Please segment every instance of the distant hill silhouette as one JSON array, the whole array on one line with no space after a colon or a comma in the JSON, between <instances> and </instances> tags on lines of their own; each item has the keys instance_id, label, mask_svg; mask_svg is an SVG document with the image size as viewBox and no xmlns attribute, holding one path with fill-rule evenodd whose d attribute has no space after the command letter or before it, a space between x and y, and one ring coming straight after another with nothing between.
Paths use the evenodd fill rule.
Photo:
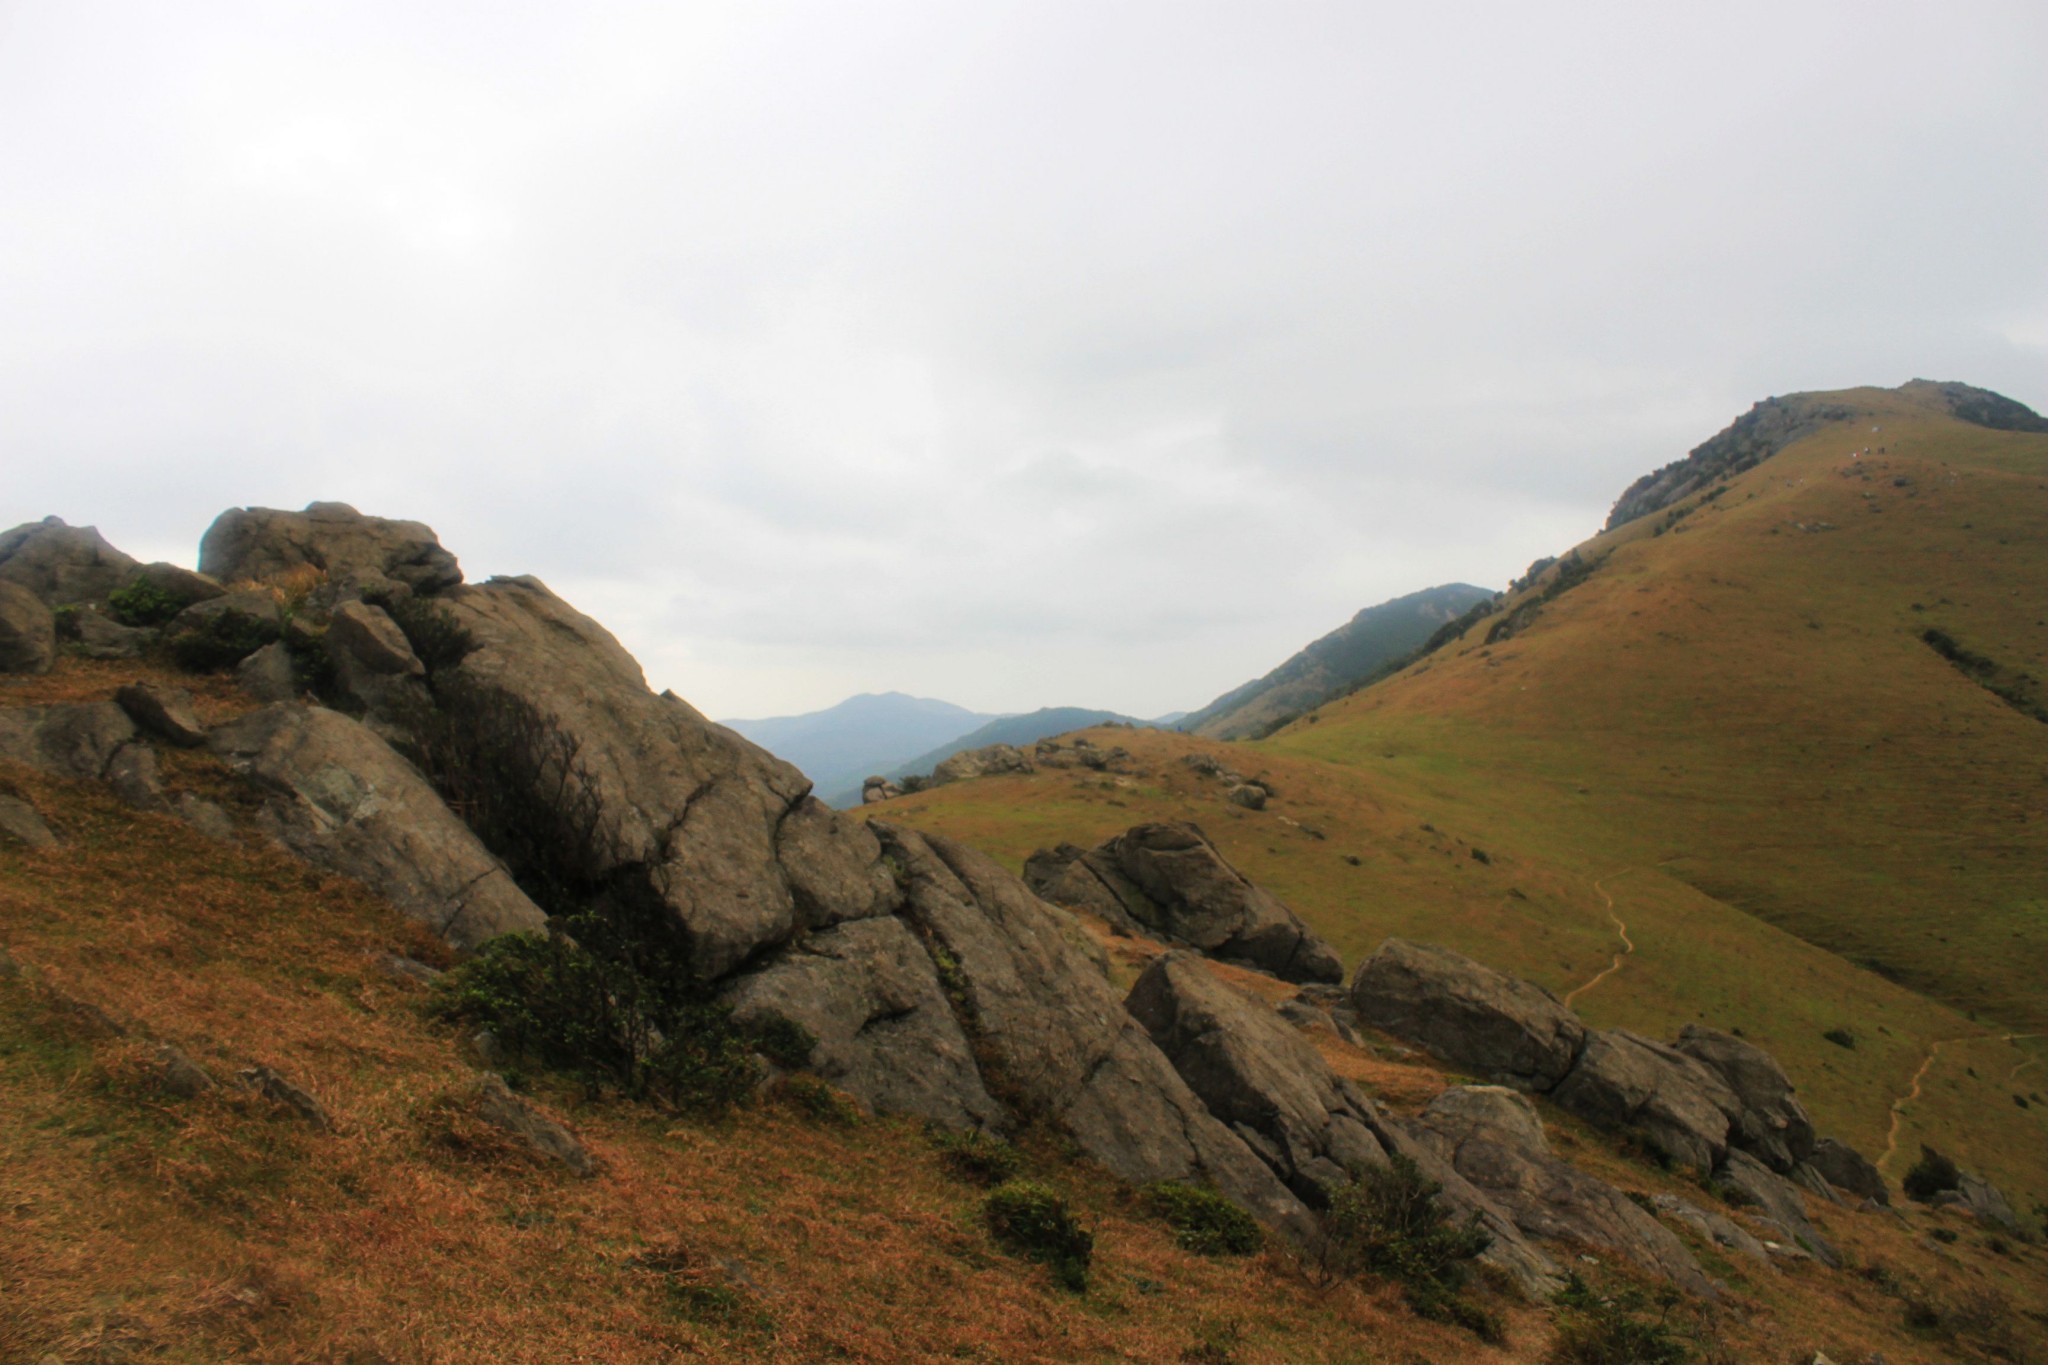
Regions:
<instances>
[{"instance_id":1,"label":"distant hill silhouette","mask_svg":"<svg viewBox=\"0 0 2048 1365\"><path fill-rule=\"evenodd\" d=\"M1027 713L994 719L973 732L953 739L883 773L893 780L913 774L926 774L954 753L1006 743L1024 749L1038 740L1105 723L1125 723L1150 727L1156 723L1110 711L1075 707L1050 707ZM833 801L828 794L822 798L834 805L858 805L860 801L859 782L857 778L849 801Z\"/></svg>"},{"instance_id":2,"label":"distant hill silhouette","mask_svg":"<svg viewBox=\"0 0 2048 1365\"><path fill-rule=\"evenodd\" d=\"M1461 583L1433 587L1361 610L1351 621L1312 643L1268 674L1225 694L1203 708L1180 719L1175 728L1212 738L1234 739L1263 736L1298 715L1348 691L1425 643L1438 629L1494 594L1485 589Z\"/></svg>"},{"instance_id":3,"label":"distant hill silhouette","mask_svg":"<svg viewBox=\"0 0 2048 1365\"><path fill-rule=\"evenodd\" d=\"M913 697L900 692L858 694L827 709L793 716L727 720L720 722L801 769L812 781L821 798L838 806L849 788L857 805L863 777L892 769L914 756L996 719L941 700Z\"/></svg>"}]
</instances>

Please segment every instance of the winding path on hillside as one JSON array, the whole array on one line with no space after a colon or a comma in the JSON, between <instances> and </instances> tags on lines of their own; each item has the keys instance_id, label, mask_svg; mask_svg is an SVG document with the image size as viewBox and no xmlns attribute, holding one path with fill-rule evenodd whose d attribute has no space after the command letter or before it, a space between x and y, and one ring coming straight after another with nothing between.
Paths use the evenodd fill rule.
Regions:
<instances>
[{"instance_id":1,"label":"winding path on hillside","mask_svg":"<svg viewBox=\"0 0 2048 1365\"><path fill-rule=\"evenodd\" d=\"M1887 1169L1896 1154L1906 1106L1920 1098L1925 1077L1945 1047L1958 1042L1982 1040L1994 1036L1986 1033L1973 1033L1933 1041L1929 1046L1928 1052L1913 1076L1908 1092L1893 1100L1885 1150L1876 1163L1880 1169ZM2012 1043L2044 1036L2040 1034L2011 1033L1997 1036L2000 1042ZM2040 1059L2028 1058L2016 1065L2008 1077L2008 1082L2025 1068Z\"/></svg>"},{"instance_id":2,"label":"winding path on hillside","mask_svg":"<svg viewBox=\"0 0 2048 1365\"><path fill-rule=\"evenodd\" d=\"M1575 1000L1620 970L1626 958L1634 952L1635 946L1629 935L1627 926L1616 911L1614 899L1607 891L1601 878L1593 882L1594 889L1603 897L1610 920L1614 923L1623 948L1613 956L1611 964L1564 997L1563 1004L1569 1009ZM1633 870L1632 866L1610 874L1603 880L1615 880Z\"/></svg>"}]
</instances>

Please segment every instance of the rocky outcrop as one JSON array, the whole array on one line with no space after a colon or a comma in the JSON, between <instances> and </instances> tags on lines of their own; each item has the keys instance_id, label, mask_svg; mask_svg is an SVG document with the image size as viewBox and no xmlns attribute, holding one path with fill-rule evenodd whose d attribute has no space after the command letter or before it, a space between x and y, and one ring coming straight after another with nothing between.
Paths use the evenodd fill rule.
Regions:
<instances>
[{"instance_id":1,"label":"rocky outcrop","mask_svg":"<svg viewBox=\"0 0 2048 1365\"><path fill-rule=\"evenodd\" d=\"M690 947L693 970L705 980L720 978L800 931L885 913L897 904L896 886L867 827L840 819L809 795L810 784L799 771L704 717L673 693L652 694L638 665L610 634L530 577L454 589L442 599L477 646L456 667L430 679L437 700L458 725L500 729L520 714L537 719L552 757L533 766L527 800L560 813L574 806L588 822L589 875L621 879L666 908Z\"/></svg>"},{"instance_id":2,"label":"rocky outcrop","mask_svg":"<svg viewBox=\"0 0 2048 1365\"><path fill-rule=\"evenodd\" d=\"M139 727L179 747L197 747L205 743L206 731L194 712L192 694L184 689L144 683L123 686L116 694L116 702Z\"/></svg>"},{"instance_id":3,"label":"rocky outcrop","mask_svg":"<svg viewBox=\"0 0 2048 1365\"><path fill-rule=\"evenodd\" d=\"M1591 1032L1574 1067L1549 1094L1559 1106L1603 1128L1633 1133L1668 1160L1707 1174L1727 1154L1730 1125L1742 1107L1732 1090L1709 1067L1680 1051L1625 1030Z\"/></svg>"},{"instance_id":4,"label":"rocky outcrop","mask_svg":"<svg viewBox=\"0 0 2048 1365\"><path fill-rule=\"evenodd\" d=\"M1723 1249L1743 1256L1756 1263L1768 1265L1771 1257L1764 1244L1726 1216L1697 1206L1670 1194L1660 1192L1651 1196L1651 1205L1658 1214L1687 1226L1701 1238Z\"/></svg>"},{"instance_id":5,"label":"rocky outcrop","mask_svg":"<svg viewBox=\"0 0 2048 1365\"><path fill-rule=\"evenodd\" d=\"M1053 911L986 856L943 838L878 824L877 831L902 872L907 898L903 913L942 965L997 1096L1019 1110L1044 1116L1066 1130L1085 1153L1121 1178L1137 1184L1162 1180L1209 1181L1268 1225L1304 1239L1314 1234L1308 1212L1236 1135L1210 1114L1104 980L1063 933Z\"/></svg>"},{"instance_id":6,"label":"rocky outcrop","mask_svg":"<svg viewBox=\"0 0 2048 1365\"><path fill-rule=\"evenodd\" d=\"M1890 1194L1881 1172L1857 1150L1833 1138L1823 1138L1816 1143L1809 1159L1811 1167L1831 1185L1848 1193L1886 1205L1890 1205Z\"/></svg>"},{"instance_id":7,"label":"rocky outcrop","mask_svg":"<svg viewBox=\"0 0 2048 1365\"><path fill-rule=\"evenodd\" d=\"M895 783L880 775L874 775L864 780L861 792L861 801L863 805L889 800L901 795L901 790Z\"/></svg>"},{"instance_id":8,"label":"rocky outcrop","mask_svg":"<svg viewBox=\"0 0 2048 1365\"><path fill-rule=\"evenodd\" d=\"M123 626L90 607L79 607L68 619L64 638L72 649L85 657L98 660L120 660L140 658L161 636L157 629Z\"/></svg>"},{"instance_id":9,"label":"rocky outcrop","mask_svg":"<svg viewBox=\"0 0 2048 1365\"><path fill-rule=\"evenodd\" d=\"M49 607L95 602L130 581L139 566L135 560L109 545L94 527L73 528L54 516L35 523L27 523L0 534L0 582L12 582L32 592Z\"/></svg>"},{"instance_id":10,"label":"rocky outcrop","mask_svg":"<svg viewBox=\"0 0 2048 1365\"><path fill-rule=\"evenodd\" d=\"M1964 1211L1985 1226L2016 1234L2021 1231L2020 1222L2008 1199L1998 1187L1976 1175L1963 1172L1955 1189L1940 1191L1929 1201L1936 1207L1952 1207Z\"/></svg>"},{"instance_id":11,"label":"rocky outcrop","mask_svg":"<svg viewBox=\"0 0 2048 1365\"><path fill-rule=\"evenodd\" d=\"M1568 1074L1587 1035L1584 1025L1550 993L1533 984L1504 975L1445 948L1390 938L1359 968L1352 985L1352 1001L1361 1021L1423 1046L1450 1063L1478 1075L1527 1089L1550 1090Z\"/></svg>"},{"instance_id":12,"label":"rocky outcrop","mask_svg":"<svg viewBox=\"0 0 2048 1365\"><path fill-rule=\"evenodd\" d=\"M809 936L763 969L739 978L724 997L742 1028L757 1028L776 1017L800 1024L817 1039L808 1067L874 1112L915 1116L954 1130L1002 1126L1008 1120L983 1086L971 1047L950 1008L931 959L910 929L900 919L885 917L849 922Z\"/></svg>"},{"instance_id":13,"label":"rocky outcrop","mask_svg":"<svg viewBox=\"0 0 2048 1365\"><path fill-rule=\"evenodd\" d=\"M47 849L56 847L61 842L32 804L13 796L0 794L0 839L7 839L33 849Z\"/></svg>"},{"instance_id":14,"label":"rocky outcrop","mask_svg":"<svg viewBox=\"0 0 2048 1365\"><path fill-rule=\"evenodd\" d=\"M1128 932L1146 931L1222 959L1242 963L1295 982L1341 982L1342 960L1284 904L1239 873L1192 823L1155 823L1136 826L1093 850L1077 851L1070 845L1032 855L1026 873L1049 899L1097 914Z\"/></svg>"},{"instance_id":15,"label":"rocky outcrop","mask_svg":"<svg viewBox=\"0 0 2048 1365\"><path fill-rule=\"evenodd\" d=\"M164 636L174 655L186 668L204 671L233 667L250 654L279 638L284 621L278 601L270 592L254 589L230 593L187 606L165 626Z\"/></svg>"},{"instance_id":16,"label":"rocky outcrop","mask_svg":"<svg viewBox=\"0 0 2048 1365\"><path fill-rule=\"evenodd\" d=\"M56 633L55 618L49 607L32 591L18 583L0 580L0 673L42 674L49 671L56 657Z\"/></svg>"},{"instance_id":17,"label":"rocky outcrop","mask_svg":"<svg viewBox=\"0 0 2048 1365\"><path fill-rule=\"evenodd\" d=\"M1694 1024L1683 1027L1673 1047L1678 1051L1701 1062L1720 1077L1740 1104L1733 1118L1733 1141L1780 1171L1790 1170L1814 1154L1815 1130L1784 1071L1767 1052L1733 1035Z\"/></svg>"},{"instance_id":18,"label":"rocky outcrop","mask_svg":"<svg viewBox=\"0 0 2048 1365\"><path fill-rule=\"evenodd\" d=\"M290 652L281 641L265 646L248 655L236 667L236 680L243 690L256 700L267 703L289 701L300 694Z\"/></svg>"},{"instance_id":19,"label":"rocky outcrop","mask_svg":"<svg viewBox=\"0 0 2048 1365\"><path fill-rule=\"evenodd\" d=\"M267 790L258 823L283 846L311 862L360 880L458 947L471 948L501 933L542 930L546 918L410 764L364 726L332 710L278 703L214 729L208 739L214 753Z\"/></svg>"},{"instance_id":20,"label":"rocky outcrop","mask_svg":"<svg viewBox=\"0 0 2048 1365\"><path fill-rule=\"evenodd\" d=\"M1713 1173L1716 1182L1733 1193L1734 1200L1750 1206L1763 1218L1774 1224L1781 1235L1776 1241L1799 1249L1832 1268L1842 1265L1841 1254L1810 1220L1799 1188L1772 1171L1758 1159L1742 1151L1730 1151L1722 1165Z\"/></svg>"},{"instance_id":21,"label":"rocky outcrop","mask_svg":"<svg viewBox=\"0 0 2048 1365\"><path fill-rule=\"evenodd\" d=\"M104 779L117 753L137 738L134 725L120 707L111 702L0 709L0 759L22 763L59 776L93 780Z\"/></svg>"},{"instance_id":22,"label":"rocky outcrop","mask_svg":"<svg viewBox=\"0 0 2048 1365\"><path fill-rule=\"evenodd\" d=\"M1513 1089L1498 1086L1454 1087L1434 1099L1413 1129L1464 1177L1508 1212L1525 1236L1605 1248L1692 1293L1709 1297L1714 1289L1685 1245L1623 1192L1553 1156L1530 1100Z\"/></svg>"},{"instance_id":23,"label":"rocky outcrop","mask_svg":"<svg viewBox=\"0 0 2048 1365\"><path fill-rule=\"evenodd\" d=\"M311 568L325 575L333 587L356 595L395 592L435 593L459 584L463 578L455 557L443 548L432 531L421 523L365 516L346 504L315 502L299 512L240 507L223 513L202 537L199 570L223 582L269 579L292 569Z\"/></svg>"},{"instance_id":24,"label":"rocky outcrop","mask_svg":"<svg viewBox=\"0 0 2048 1365\"><path fill-rule=\"evenodd\" d=\"M1011 744L998 744L956 753L937 764L928 781L927 786L939 786L958 781L1007 773L1029 773L1035 770L1031 760Z\"/></svg>"}]
</instances>

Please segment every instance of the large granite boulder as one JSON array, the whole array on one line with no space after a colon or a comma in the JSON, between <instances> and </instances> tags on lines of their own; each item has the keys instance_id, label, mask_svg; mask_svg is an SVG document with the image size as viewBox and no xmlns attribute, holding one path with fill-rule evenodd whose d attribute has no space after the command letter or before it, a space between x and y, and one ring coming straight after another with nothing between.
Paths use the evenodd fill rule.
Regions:
<instances>
[{"instance_id":1,"label":"large granite boulder","mask_svg":"<svg viewBox=\"0 0 2048 1365\"><path fill-rule=\"evenodd\" d=\"M49 607L95 602L128 582L139 566L133 558L110 546L94 527L71 527L54 515L39 522L23 524L0 534L0 581L15 583L31 591Z\"/></svg>"},{"instance_id":2,"label":"large granite boulder","mask_svg":"<svg viewBox=\"0 0 2048 1365\"><path fill-rule=\"evenodd\" d=\"M707 719L673 693L652 694L637 663L608 632L530 577L455 588L439 598L477 646L458 663L430 675L429 684L447 722L493 743L546 750L523 769L525 791L502 794L553 815L582 847L586 874L598 881L621 877L669 910L689 946L695 973L715 980L802 931L889 912L900 897L874 836L863 824L838 817L809 794L811 785L798 770Z\"/></svg>"},{"instance_id":3,"label":"large granite boulder","mask_svg":"<svg viewBox=\"0 0 2048 1365\"><path fill-rule=\"evenodd\" d=\"M1386 1162L1386 1153L1372 1132L1372 1105L1353 1085L1333 1075L1311 1044L1269 1010L1236 994L1190 954L1172 951L1154 960L1133 986L1124 1003L1211 1112L1234 1128L1303 1202L1318 1208L1327 1202L1326 1188Z\"/></svg>"},{"instance_id":4,"label":"large granite boulder","mask_svg":"<svg viewBox=\"0 0 2048 1365\"><path fill-rule=\"evenodd\" d=\"M802 1025L817 1039L808 1067L877 1113L911 1115L953 1130L1002 1126L1006 1117L982 1084L971 1046L952 1013L932 961L910 929L897 918L887 916L844 923L807 936L758 971L739 977L724 996L740 1026L751 1028L777 1016Z\"/></svg>"},{"instance_id":5,"label":"large granite boulder","mask_svg":"<svg viewBox=\"0 0 2048 1365\"><path fill-rule=\"evenodd\" d=\"M137 738L134 724L120 707L111 701L0 709L0 759L21 763L65 778L104 780L117 755Z\"/></svg>"},{"instance_id":6,"label":"large granite boulder","mask_svg":"<svg viewBox=\"0 0 2048 1365\"><path fill-rule=\"evenodd\" d=\"M928 786L939 786L958 781L1007 773L1029 773L1035 770L1033 764L1021 751L1008 744L998 744L954 754L937 764L928 781Z\"/></svg>"},{"instance_id":7,"label":"large granite boulder","mask_svg":"<svg viewBox=\"0 0 2048 1365\"><path fill-rule=\"evenodd\" d=\"M1770 1054L1738 1037L1690 1023L1681 1030L1674 1049L1705 1064L1725 1082L1740 1103L1730 1133L1730 1140L1781 1172L1788 1172L1813 1154L1816 1134L1811 1120L1797 1099L1789 1078Z\"/></svg>"},{"instance_id":8,"label":"large granite boulder","mask_svg":"<svg viewBox=\"0 0 2048 1365\"><path fill-rule=\"evenodd\" d=\"M1623 1192L1553 1156L1531 1101L1513 1089L1498 1086L1454 1087L1435 1098L1413 1128L1463 1176L1505 1209L1525 1236L1603 1247L1692 1293L1710 1297L1714 1289L1683 1242Z\"/></svg>"},{"instance_id":9,"label":"large granite boulder","mask_svg":"<svg viewBox=\"0 0 2048 1365\"><path fill-rule=\"evenodd\" d=\"M1267 1225L1305 1242L1315 1234L1312 1216L1248 1147L1205 1108L1103 978L1064 934L1053 909L1037 899L1020 880L984 856L952 841L876 822L876 829L903 878L906 900L903 912L932 952L980 1051L990 1089L1017 1112L1041 1116L1068 1132L1082 1151L1126 1182L1208 1181Z\"/></svg>"},{"instance_id":10,"label":"large granite boulder","mask_svg":"<svg viewBox=\"0 0 2048 1365\"><path fill-rule=\"evenodd\" d=\"M18 583L0 580L0 673L43 674L50 670L56 658L56 627L53 612L33 591Z\"/></svg>"},{"instance_id":11,"label":"large granite boulder","mask_svg":"<svg viewBox=\"0 0 2048 1365\"><path fill-rule=\"evenodd\" d=\"M65 621L63 637L70 647L86 658L101 660L125 660L139 658L162 637L158 629L125 626L89 606L81 606Z\"/></svg>"},{"instance_id":12,"label":"large granite boulder","mask_svg":"<svg viewBox=\"0 0 2048 1365\"><path fill-rule=\"evenodd\" d=\"M2021 1232L2021 1224L2007 1197L1997 1186L1979 1176L1964 1171L1955 1189L1940 1191L1929 1201L1936 1207L1953 1207L1968 1213L1982 1225L2014 1234Z\"/></svg>"},{"instance_id":13,"label":"large granite boulder","mask_svg":"<svg viewBox=\"0 0 2048 1365\"><path fill-rule=\"evenodd\" d=\"M1742 1110L1741 1102L1720 1075L1690 1055L1626 1030L1590 1032L1575 1066L1550 1094L1557 1105L1603 1128L1633 1133L1671 1162L1709 1173L1728 1152L1730 1127Z\"/></svg>"},{"instance_id":14,"label":"large granite boulder","mask_svg":"<svg viewBox=\"0 0 2048 1365\"><path fill-rule=\"evenodd\" d=\"M258 508L235 508L223 513L206 532L200 546L200 571L223 582L267 579L304 566L325 574L330 584L346 595L397 591L432 594L459 584L463 578L455 557L442 547L432 530L421 523L366 516L343 503L315 502L298 512Z\"/></svg>"},{"instance_id":15,"label":"large granite boulder","mask_svg":"<svg viewBox=\"0 0 2048 1365\"><path fill-rule=\"evenodd\" d=\"M192 694L188 690L144 682L123 685L117 692L115 701L140 728L179 747L193 748L204 744L207 730L194 711Z\"/></svg>"},{"instance_id":16,"label":"large granite boulder","mask_svg":"<svg viewBox=\"0 0 2048 1365\"><path fill-rule=\"evenodd\" d=\"M1522 1088L1548 1091L1570 1072L1588 1033L1578 1018L1545 989L1492 970L1446 948L1390 938L1359 968L1352 985L1352 1001L1361 1021L1423 1046L1457 1068Z\"/></svg>"},{"instance_id":17,"label":"large granite boulder","mask_svg":"<svg viewBox=\"0 0 2048 1365\"><path fill-rule=\"evenodd\" d=\"M1854 1148L1834 1138L1823 1138L1816 1143L1808 1162L1820 1176L1836 1188L1883 1205L1890 1205L1890 1193L1883 1176L1876 1166Z\"/></svg>"},{"instance_id":18,"label":"large granite boulder","mask_svg":"<svg viewBox=\"0 0 2048 1365\"><path fill-rule=\"evenodd\" d=\"M1731 1193L1734 1201L1750 1207L1759 1217L1774 1225L1781 1245L1796 1246L1831 1268L1843 1265L1841 1254L1811 1221L1799 1188L1774 1172L1760 1160L1740 1150L1733 1150L1713 1173L1714 1181Z\"/></svg>"},{"instance_id":19,"label":"large granite boulder","mask_svg":"<svg viewBox=\"0 0 2048 1365\"><path fill-rule=\"evenodd\" d=\"M1193 823L1155 823L1136 826L1089 851L1069 845L1037 852L1027 864L1027 875L1049 900L1094 913L1125 932L1145 932L1297 982L1337 982L1342 980L1342 961L1286 905L1239 873Z\"/></svg>"},{"instance_id":20,"label":"large granite boulder","mask_svg":"<svg viewBox=\"0 0 2048 1365\"><path fill-rule=\"evenodd\" d=\"M1274 1013L1229 989L1191 957L1176 953L1157 959L1134 986L1127 1005L1203 1103L1231 1127L1272 1170L1312 1206L1327 1202L1326 1188L1395 1153L1415 1162L1424 1176L1440 1185L1443 1203L1461 1220L1476 1219L1493 1239L1483 1258L1508 1274L1532 1297L1544 1298L1562 1283L1557 1263L1523 1237L1509 1215L1463 1177L1431 1146L1332 1071L1311 1045Z\"/></svg>"},{"instance_id":21,"label":"large granite boulder","mask_svg":"<svg viewBox=\"0 0 2048 1365\"><path fill-rule=\"evenodd\" d=\"M235 667L244 659L279 638L284 622L283 612L275 596L261 589L248 589L197 602L183 609L164 627L164 637L177 663L194 671L216 671Z\"/></svg>"},{"instance_id":22,"label":"large granite boulder","mask_svg":"<svg viewBox=\"0 0 2048 1365\"><path fill-rule=\"evenodd\" d=\"M328 709L285 703L263 708L214 729L207 738L211 749L237 771L255 779L267 792L258 823L283 846L309 861L357 879L458 947L468 949L502 933L543 930L547 919L411 765L362 724Z\"/></svg>"}]
</instances>

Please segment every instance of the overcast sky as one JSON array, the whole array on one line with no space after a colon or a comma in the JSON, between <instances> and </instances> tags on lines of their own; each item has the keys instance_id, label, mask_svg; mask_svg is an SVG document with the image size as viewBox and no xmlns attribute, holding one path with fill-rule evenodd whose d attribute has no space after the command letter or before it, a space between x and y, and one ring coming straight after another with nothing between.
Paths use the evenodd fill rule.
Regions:
<instances>
[{"instance_id":1,"label":"overcast sky","mask_svg":"<svg viewBox=\"0 0 2048 1365\"><path fill-rule=\"evenodd\" d=\"M2048 406L2048 6L2020 3L1613 5L992 3L227 5L0 1L0 526L56 513L143 557L193 562L200 533L224 507L334 500L431 523L473 576L532 571L618 632L651 675L716 716L810 711L859 691L900 689L990 711L1076 703L1147 714L1202 705L1373 602L1446 580L1495 585L1596 529L1619 490L1774 392L1956 378Z\"/></svg>"}]
</instances>

